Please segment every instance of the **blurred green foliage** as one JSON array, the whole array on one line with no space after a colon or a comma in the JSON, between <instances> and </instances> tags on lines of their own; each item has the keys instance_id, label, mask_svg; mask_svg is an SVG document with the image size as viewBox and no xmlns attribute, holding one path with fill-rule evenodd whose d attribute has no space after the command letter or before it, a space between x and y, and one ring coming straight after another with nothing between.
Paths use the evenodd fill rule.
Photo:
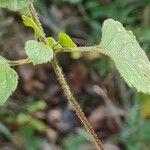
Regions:
<instances>
[{"instance_id":1,"label":"blurred green foliage","mask_svg":"<svg viewBox=\"0 0 150 150\"><path fill-rule=\"evenodd\" d=\"M92 142L89 136L85 130L81 130L77 133L74 133L70 135L65 139L64 144L65 150L86 150L88 146L86 145L92 145Z\"/></svg>"},{"instance_id":2,"label":"blurred green foliage","mask_svg":"<svg viewBox=\"0 0 150 150\"><path fill-rule=\"evenodd\" d=\"M6 139L7 139L13 143L17 143L16 138L15 140L14 134L16 134L23 137L23 138L25 149L30 150L37 150L42 144L45 140L45 139L37 135L38 132L44 132L46 125L43 121L39 119L34 117L33 114L39 111L46 109L47 106L45 102L41 100L37 101L29 101L22 107L25 109L15 115L10 111L9 112L8 108L2 107L0 107L0 118L2 118L2 122L3 122L7 125L0 123L0 133L2 133ZM17 128L18 129L14 132L10 131L8 127L9 127L13 126L14 124Z\"/></svg>"},{"instance_id":3,"label":"blurred green foliage","mask_svg":"<svg viewBox=\"0 0 150 150\"><path fill-rule=\"evenodd\" d=\"M150 138L150 121L148 120L144 120L144 118L142 117L140 109L141 109L139 104L136 101L136 104L132 107L125 124L120 134L119 140L120 142L125 144L127 148L127 150L149 150L150 146L150 142L149 144Z\"/></svg>"}]
</instances>

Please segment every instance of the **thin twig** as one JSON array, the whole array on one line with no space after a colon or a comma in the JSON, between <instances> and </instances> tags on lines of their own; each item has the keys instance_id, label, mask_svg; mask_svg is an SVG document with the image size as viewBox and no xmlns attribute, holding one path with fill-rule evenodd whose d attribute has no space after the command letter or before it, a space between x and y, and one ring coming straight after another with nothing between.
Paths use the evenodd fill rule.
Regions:
<instances>
[{"instance_id":1,"label":"thin twig","mask_svg":"<svg viewBox=\"0 0 150 150\"><path fill-rule=\"evenodd\" d=\"M82 47L70 48L54 48L54 50L56 53L60 53L64 52L62 53L67 52L90 52L97 51L95 52L102 51L97 47L99 46L91 46L85 47L87 46L80 46Z\"/></svg>"},{"instance_id":2,"label":"thin twig","mask_svg":"<svg viewBox=\"0 0 150 150\"><path fill-rule=\"evenodd\" d=\"M28 59L20 59L22 60L13 61L9 61L9 65L12 66L17 66L27 64L32 62Z\"/></svg>"},{"instance_id":3,"label":"thin twig","mask_svg":"<svg viewBox=\"0 0 150 150\"><path fill-rule=\"evenodd\" d=\"M81 121L83 125L84 125L88 132L91 136L98 150L103 150L103 146L101 141L98 138L92 127L89 123L82 110L80 106L74 97L64 77L63 72L58 62L56 56L51 62L52 66L57 77L63 91L69 102L71 103L75 110L77 115ZM41 29L43 32L43 29L40 22L37 14L35 9L34 8L33 4L31 3L29 6L29 8L31 12L32 17L37 24ZM47 44L48 44L46 37L45 38L44 36L42 41Z\"/></svg>"},{"instance_id":4,"label":"thin twig","mask_svg":"<svg viewBox=\"0 0 150 150\"><path fill-rule=\"evenodd\" d=\"M70 48L67 49L63 48L55 48L57 49L54 48L55 53L57 54L58 53L62 53L67 52L65 53L74 52L88 52L97 51L97 47L96 46L92 46L90 47L84 47ZM14 60L13 61L9 60L10 67L11 66L17 66L27 64L32 62L27 58L26 59ZM43 42L47 44L47 41Z\"/></svg>"}]
</instances>

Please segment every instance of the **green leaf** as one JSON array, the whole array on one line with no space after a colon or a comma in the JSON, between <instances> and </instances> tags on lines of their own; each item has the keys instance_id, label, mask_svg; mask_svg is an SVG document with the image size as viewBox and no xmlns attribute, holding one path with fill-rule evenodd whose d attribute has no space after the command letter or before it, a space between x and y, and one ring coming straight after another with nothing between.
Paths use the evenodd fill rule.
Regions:
<instances>
[{"instance_id":1,"label":"green leaf","mask_svg":"<svg viewBox=\"0 0 150 150\"><path fill-rule=\"evenodd\" d=\"M29 3L33 1L34 0L0 0L0 7L7 8L11 10L16 11L20 10L26 7Z\"/></svg>"},{"instance_id":2,"label":"green leaf","mask_svg":"<svg viewBox=\"0 0 150 150\"><path fill-rule=\"evenodd\" d=\"M101 53L105 54L112 58L112 59L115 63L116 66L122 77L123 77L130 87L134 87L139 91L145 93L149 93L150 95L150 63L145 53L137 42L135 37L131 31L127 31L122 25L121 23L112 19L109 19L104 22L102 30L102 39L100 44L98 47Z\"/></svg>"},{"instance_id":3,"label":"green leaf","mask_svg":"<svg viewBox=\"0 0 150 150\"><path fill-rule=\"evenodd\" d=\"M39 101L34 101L27 104L26 107L28 111L28 112L32 112L32 113L37 111L45 109L47 106L45 102L41 100Z\"/></svg>"},{"instance_id":4,"label":"green leaf","mask_svg":"<svg viewBox=\"0 0 150 150\"><path fill-rule=\"evenodd\" d=\"M15 139L14 141L13 136L9 130L5 125L0 122L0 133L1 133L9 140L13 142L15 142Z\"/></svg>"},{"instance_id":5,"label":"green leaf","mask_svg":"<svg viewBox=\"0 0 150 150\"><path fill-rule=\"evenodd\" d=\"M56 43L55 39L51 37L48 37L47 40L49 44L49 45L52 49Z\"/></svg>"},{"instance_id":6,"label":"green leaf","mask_svg":"<svg viewBox=\"0 0 150 150\"><path fill-rule=\"evenodd\" d=\"M24 124L28 122L32 119L30 116L30 115L23 113L19 113L16 118L17 123L22 124Z\"/></svg>"},{"instance_id":7,"label":"green leaf","mask_svg":"<svg viewBox=\"0 0 150 150\"><path fill-rule=\"evenodd\" d=\"M43 30L42 32L38 25L34 22L32 18L26 17L28 16L23 15L22 17L23 21L23 23L26 25L24 26L31 27L33 28L35 33L37 37L44 36Z\"/></svg>"},{"instance_id":8,"label":"green leaf","mask_svg":"<svg viewBox=\"0 0 150 150\"><path fill-rule=\"evenodd\" d=\"M26 42L25 48L27 55L31 61L32 61L34 65L37 64L47 63L47 62L52 60L53 58L53 50L48 46L41 42L39 42L32 40L30 40Z\"/></svg>"},{"instance_id":9,"label":"green leaf","mask_svg":"<svg viewBox=\"0 0 150 150\"><path fill-rule=\"evenodd\" d=\"M0 105L3 105L8 98L12 93L13 92L14 92L17 86L18 80L18 76L16 72L11 68L10 67L7 60L4 58L0 56Z\"/></svg>"},{"instance_id":10,"label":"green leaf","mask_svg":"<svg viewBox=\"0 0 150 150\"><path fill-rule=\"evenodd\" d=\"M60 34L59 32L59 36L58 39L59 37L59 42L62 47L67 48L73 48L78 47L76 45L72 40L67 34L61 32Z\"/></svg>"},{"instance_id":11,"label":"green leaf","mask_svg":"<svg viewBox=\"0 0 150 150\"><path fill-rule=\"evenodd\" d=\"M63 47L57 42L56 42L54 38L50 37L47 38L48 43L51 48L55 48L53 50L57 49L61 49Z\"/></svg>"},{"instance_id":12,"label":"green leaf","mask_svg":"<svg viewBox=\"0 0 150 150\"><path fill-rule=\"evenodd\" d=\"M47 127L46 126L41 120L36 119L32 119L30 123L31 123L31 124L36 130L41 131L45 131L43 130Z\"/></svg>"}]
</instances>

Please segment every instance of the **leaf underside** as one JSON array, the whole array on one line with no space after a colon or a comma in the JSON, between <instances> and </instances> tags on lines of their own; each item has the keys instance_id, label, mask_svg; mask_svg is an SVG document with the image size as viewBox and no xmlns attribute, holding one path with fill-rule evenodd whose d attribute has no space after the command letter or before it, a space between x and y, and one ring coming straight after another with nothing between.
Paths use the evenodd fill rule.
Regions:
<instances>
[{"instance_id":1,"label":"leaf underside","mask_svg":"<svg viewBox=\"0 0 150 150\"><path fill-rule=\"evenodd\" d=\"M33 40L29 40L28 42L27 40L25 47L26 53L29 58L33 63L34 65L39 64L46 63L51 60L53 59L53 50L48 46L41 42L38 42Z\"/></svg>"},{"instance_id":2,"label":"leaf underside","mask_svg":"<svg viewBox=\"0 0 150 150\"><path fill-rule=\"evenodd\" d=\"M102 39L100 44L98 47L103 50L101 50L102 53L111 57L115 64L122 77L123 77L130 87L135 87L139 92L148 93L150 94L150 62L147 57L145 52L143 51L132 32L125 29L120 22L116 21L112 19L109 19L105 21L104 22L102 30Z\"/></svg>"},{"instance_id":3,"label":"leaf underside","mask_svg":"<svg viewBox=\"0 0 150 150\"><path fill-rule=\"evenodd\" d=\"M13 92L14 92L17 86L18 82L18 76L16 72L11 68L10 67L8 64L7 60L0 56L0 105L4 104L5 102L12 93Z\"/></svg>"},{"instance_id":4,"label":"leaf underside","mask_svg":"<svg viewBox=\"0 0 150 150\"><path fill-rule=\"evenodd\" d=\"M14 11L17 11L26 7L29 3L33 1L34 0L0 0L0 7L7 8Z\"/></svg>"}]
</instances>

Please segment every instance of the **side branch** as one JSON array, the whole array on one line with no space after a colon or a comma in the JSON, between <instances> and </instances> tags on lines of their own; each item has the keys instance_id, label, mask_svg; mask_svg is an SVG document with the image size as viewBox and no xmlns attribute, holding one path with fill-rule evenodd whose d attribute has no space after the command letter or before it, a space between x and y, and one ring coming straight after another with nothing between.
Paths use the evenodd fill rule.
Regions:
<instances>
[{"instance_id":1,"label":"side branch","mask_svg":"<svg viewBox=\"0 0 150 150\"><path fill-rule=\"evenodd\" d=\"M62 48L57 48L55 49L54 47L54 51L57 55L57 53L62 53L77 52L93 52L93 51L97 52L100 50L96 47L98 46L91 46L89 47L83 47L69 48L68 49ZM17 66L27 64L32 62L27 58L25 59L15 60L11 61L11 59L9 62L10 66ZM44 43L46 43L45 40Z\"/></svg>"},{"instance_id":2,"label":"side branch","mask_svg":"<svg viewBox=\"0 0 150 150\"><path fill-rule=\"evenodd\" d=\"M83 47L69 48L54 48L54 51L57 53L70 52L91 52L96 51L96 52L100 51L99 47L98 49L97 46L91 46L85 47L87 46L81 46Z\"/></svg>"},{"instance_id":3,"label":"side branch","mask_svg":"<svg viewBox=\"0 0 150 150\"><path fill-rule=\"evenodd\" d=\"M10 66L17 66L27 64L32 62L28 59L20 59L22 60L13 61L9 61Z\"/></svg>"}]
</instances>

